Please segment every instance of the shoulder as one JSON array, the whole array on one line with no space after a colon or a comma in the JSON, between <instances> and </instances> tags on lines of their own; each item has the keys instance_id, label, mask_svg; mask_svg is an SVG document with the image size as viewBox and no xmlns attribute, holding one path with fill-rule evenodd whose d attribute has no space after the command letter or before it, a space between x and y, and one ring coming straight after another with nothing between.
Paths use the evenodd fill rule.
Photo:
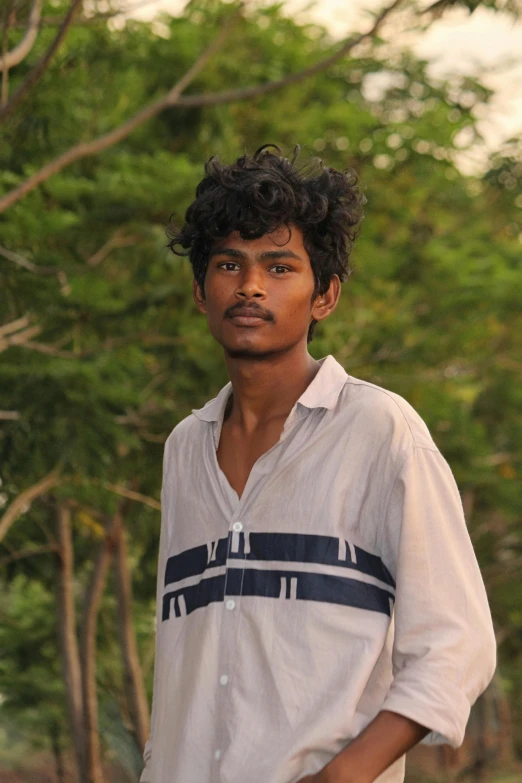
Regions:
<instances>
[{"instance_id":1,"label":"shoulder","mask_svg":"<svg viewBox=\"0 0 522 783\"><path fill-rule=\"evenodd\" d=\"M179 422L174 428L166 440L164 450L165 460L170 459L175 452L181 449L188 444L193 445L195 440L202 435L203 428L202 423L194 414L190 414Z\"/></svg>"},{"instance_id":2,"label":"shoulder","mask_svg":"<svg viewBox=\"0 0 522 783\"><path fill-rule=\"evenodd\" d=\"M394 439L398 438L406 449L422 448L438 451L427 426L421 417L411 405L400 395L376 385L349 375L340 396L338 406L341 411L346 411L349 415L357 418L369 433L379 432L381 436L387 434Z\"/></svg>"}]
</instances>

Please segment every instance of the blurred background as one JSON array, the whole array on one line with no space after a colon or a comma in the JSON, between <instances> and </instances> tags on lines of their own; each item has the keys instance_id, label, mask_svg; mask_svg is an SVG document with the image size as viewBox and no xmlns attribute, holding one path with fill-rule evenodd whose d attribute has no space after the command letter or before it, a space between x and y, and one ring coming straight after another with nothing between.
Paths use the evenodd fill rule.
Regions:
<instances>
[{"instance_id":1,"label":"blurred background","mask_svg":"<svg viewBox=\"0 0 522 783\"><path fill-rule=\"evenodd\" d=\"M191 301L189 263L166 252L165 225L171 215L180 222L202 175L202 162L213 153L228 161L271 141L290 153L299 142L304 162L310 155L359 173L368 201L362 232L353 255L354 274L345 283L338 311L319 328L309 350L317 359L331 352L351 374L389 388L409 400L426 421L455 474L491 604L500 649L497 678L473 710L463 748L416 748L408 760L409 781L522 781L522 383L522 144L522 33L520 0L399 0L386 7L372 0L323 0L312 7L295 2L67 0L0 0L0 778L3 783L130 783L138 780L148 727L154 656L154 611L162 445L175 424L214 395L228 381L221 353Z\"/></svg>"}]
</instances>

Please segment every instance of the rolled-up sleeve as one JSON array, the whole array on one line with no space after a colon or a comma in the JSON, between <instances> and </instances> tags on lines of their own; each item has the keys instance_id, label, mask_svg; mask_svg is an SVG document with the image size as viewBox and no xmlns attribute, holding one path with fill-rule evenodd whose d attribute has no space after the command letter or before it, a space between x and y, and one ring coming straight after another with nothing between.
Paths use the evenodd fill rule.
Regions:
<instances>
[{"instance_id":1,"label":"rolled-up sleeve","mask_svg":"<svg viewBox=\"0 0 522 783\"><path fill-rule=\"evenodd\" d=\"M394 612L393 680L382 708L404 715L431 730L424 742L445 743L457 747L462 743L471 706L492 679L496 662L496 646L490 611L483 582L467 529L459 494L449 466L436 448L417 448L403 462L389 495L384 520L382 547L390 568L396 579L396 598Z\"/></svg>"}]
</instances>

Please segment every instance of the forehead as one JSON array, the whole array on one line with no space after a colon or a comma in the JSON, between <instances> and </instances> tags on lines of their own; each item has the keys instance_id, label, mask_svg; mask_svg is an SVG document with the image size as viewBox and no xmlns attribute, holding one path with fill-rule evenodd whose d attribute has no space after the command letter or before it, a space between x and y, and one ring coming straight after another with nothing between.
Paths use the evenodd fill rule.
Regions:
<instances>
[{"instance_id":1,"label":"forehead","mask_svg":"<svg viewBox=\"0 0 522 783\"><path fill-rule=\"evenodd\" d=\"M239 231L233 231L227 236L216 241L213 245L212 250L217 251L221 248L226 248L238 250L248 254L257 254L269 251L290 251L300 257L304 260L308 259L308 254L304 246L304 241L301 229L294 225L280 227L273 231L255 239L245 239L241 237Z\"/></svg>"}]
</instances>

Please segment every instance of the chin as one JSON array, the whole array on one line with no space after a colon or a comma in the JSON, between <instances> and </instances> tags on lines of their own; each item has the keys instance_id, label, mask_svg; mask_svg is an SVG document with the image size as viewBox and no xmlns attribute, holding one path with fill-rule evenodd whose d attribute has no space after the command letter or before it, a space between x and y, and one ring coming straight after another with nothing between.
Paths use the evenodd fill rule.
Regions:
<instances>
[{"instance_id":1,"label":"chin","mask_svg":"<svg viewBox=\"0 0 522 783\"><path fill-rule=\"evenodd\" d=\"M267 359L281 352L281 350L273 347L252 346L227 345L223 345L224 351L229 357L234 359L255 360L259 361L262 360Z\"/></svg>"}]
</instances>

